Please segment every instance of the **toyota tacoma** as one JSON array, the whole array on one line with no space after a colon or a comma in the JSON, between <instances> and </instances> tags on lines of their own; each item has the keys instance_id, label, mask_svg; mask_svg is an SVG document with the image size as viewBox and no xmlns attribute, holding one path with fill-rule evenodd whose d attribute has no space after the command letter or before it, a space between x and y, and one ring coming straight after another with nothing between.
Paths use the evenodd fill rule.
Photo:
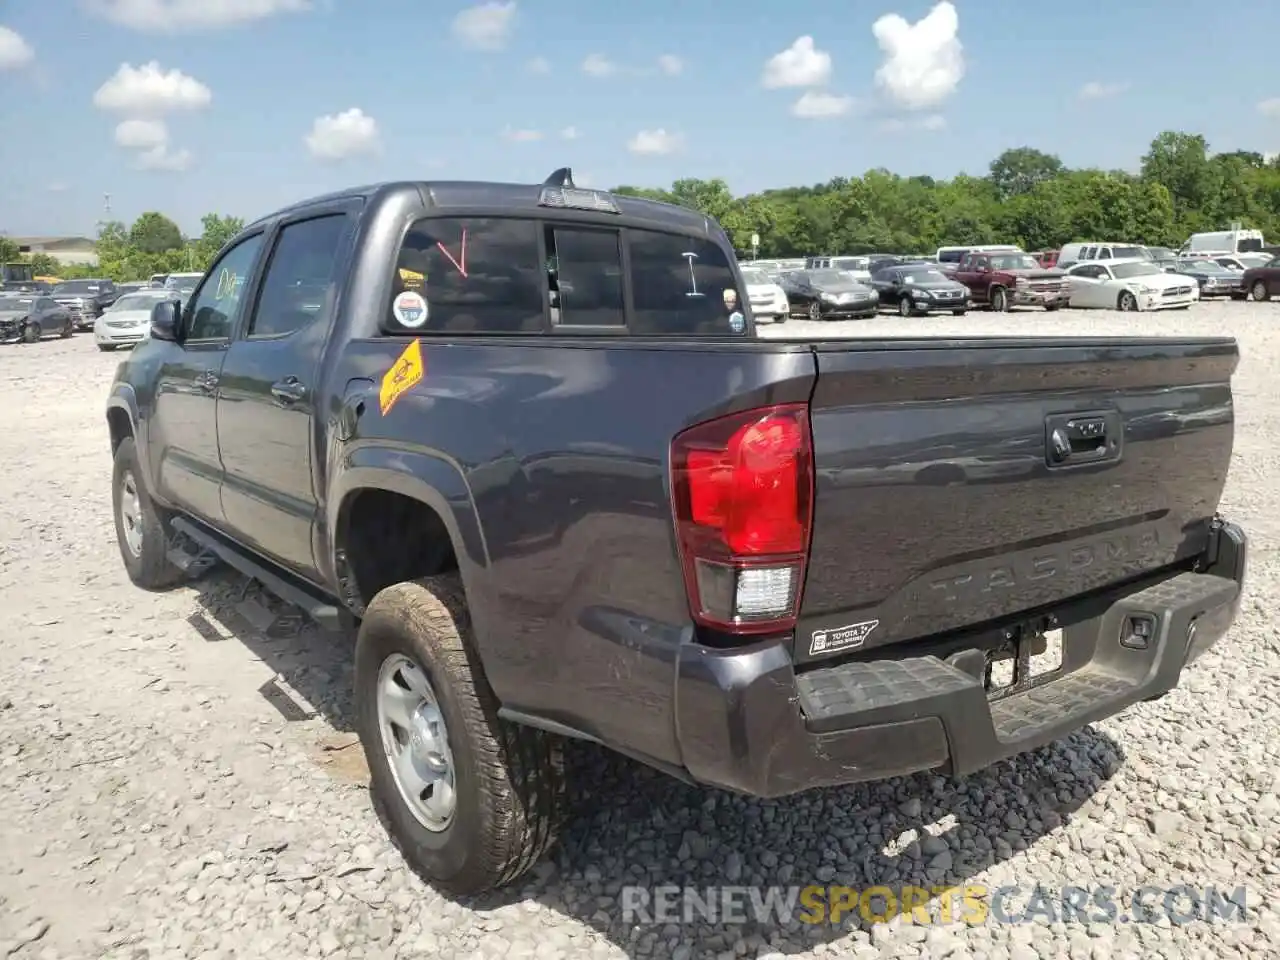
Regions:
<instances>
[{"instance_id":1,"label":"toyota tacoma","mask_svg":"<svg viewBox=\"0 0 1280 960\"><path fill-rule=\"evenodd\" d=\"M1232 455L1237 342L1229 338L759 339L734 251L720 225L695 210L575 187L566 168L537 185L466 182L387 183L311 199L253 222L224 247L189 298L155 305L151 336L119 365L106 404L115 528L124 567L139 588L171 588L222 562L259 582L324 626L354 631L355 703L374 796L404 857L442 890L472 894L514 881L548 849L565 814L564 738L595 741L684 780L764 798L929 770L958 776L1037 747L1177 686L1184 670L1227 632L1240 603L1247 538L1217 510Z\"/></svg>"}]
</instances>

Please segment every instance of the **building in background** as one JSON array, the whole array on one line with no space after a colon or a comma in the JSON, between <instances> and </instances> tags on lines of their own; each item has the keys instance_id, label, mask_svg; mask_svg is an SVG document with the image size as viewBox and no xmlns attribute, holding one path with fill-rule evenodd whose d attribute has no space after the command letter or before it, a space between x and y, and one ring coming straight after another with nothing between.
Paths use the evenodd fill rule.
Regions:
<instances>
[{"instance_id":1,"label":"building in background","mask_svg":"<svg viewBox=\"0 0 1280 960\"><path fill-rule=\"evenodd\" d=\"M22 255L45 254L54 258L64 265L81 264L98 265L98 258L94 238L70 236L25 237L11 236L6 238L17 245Z\"/></svg>"}]
</instances>

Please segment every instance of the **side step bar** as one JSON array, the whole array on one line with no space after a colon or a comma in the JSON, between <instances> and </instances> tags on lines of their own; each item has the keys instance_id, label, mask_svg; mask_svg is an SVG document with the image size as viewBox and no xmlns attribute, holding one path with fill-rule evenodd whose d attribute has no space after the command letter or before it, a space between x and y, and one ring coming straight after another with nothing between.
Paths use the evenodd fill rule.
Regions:
<instances>
[{"instance_id":1,"label":"side step bar","mask_svg":"<svg viewBox=\"0 0 1280 960\"><path fill-rule=\"evenodd\" d=\"M220 536L196 525L185 518L173 518L170 524L173 530L189 539L202 550L195 557L179 548L170 551L170 560L174 552L185 553L184 562L174 561L178 567L195 575L202 573L212 565L212 560L205 562L207 555L213 555L244 575L258 581L268 590L286 602L298 607L321 627L333 631L341 631L343 620L340 609L329 600L294 582L265 566L238 547Z\"/></svg>"}]
</instances>

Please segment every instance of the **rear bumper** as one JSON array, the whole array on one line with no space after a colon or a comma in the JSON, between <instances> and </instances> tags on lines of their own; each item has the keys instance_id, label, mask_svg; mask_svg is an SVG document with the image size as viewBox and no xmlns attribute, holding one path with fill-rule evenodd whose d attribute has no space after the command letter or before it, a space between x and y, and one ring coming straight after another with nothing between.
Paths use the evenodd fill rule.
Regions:
<instances>
[{"instance_id":1,"label":"rear bumper","mask_svg":"<svg viewBox=\"0 0 1280 960\"><path fill-rule=\"evenodd\" d=\"M1063 667L1042 684L992 703L964 654L856 661L796 674L786 643L771 641L746 650L723 651L686 644L678 664L677 719L684 768L698 782L759 796L779 796L815 787L875 780L932 769L960 776L1063 737L1073 731L1176 687L1183 669L1224 636L1238 612L1245 573L1247 541L1239 526L1225 523L1217 526L1198 573L1181 573L1109 598L1081 620L1064 620ZM1131 649L1118 642L1125 618L1146 615L1157 625L1146 649Z\"/></svg>"}]
</instances>

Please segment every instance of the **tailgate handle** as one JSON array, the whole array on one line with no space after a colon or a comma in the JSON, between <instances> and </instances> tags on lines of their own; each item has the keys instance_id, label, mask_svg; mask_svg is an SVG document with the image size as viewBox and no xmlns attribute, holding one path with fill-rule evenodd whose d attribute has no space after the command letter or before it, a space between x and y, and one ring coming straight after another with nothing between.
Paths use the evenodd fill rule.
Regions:
<instances>
[{"instance_id":1,"label":"tailgate handle","mask_svg":"<svg viewBox=\"0 0 1280 960\"><path fill-rule=\"evenodd\" d=\"M1116 413L1105 411L1101 412L1051 416L1046 421L1046 454L1049 465L1058 467L1100 462L1119 458L1120 452L1121 427Z\"/></svg>"}]
</instances>

